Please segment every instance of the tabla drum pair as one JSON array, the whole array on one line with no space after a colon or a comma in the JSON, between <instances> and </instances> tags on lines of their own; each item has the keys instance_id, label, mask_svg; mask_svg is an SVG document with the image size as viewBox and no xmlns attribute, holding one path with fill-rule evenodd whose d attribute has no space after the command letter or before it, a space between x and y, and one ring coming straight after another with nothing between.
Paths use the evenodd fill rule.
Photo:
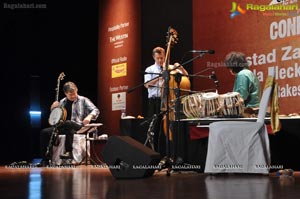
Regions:
<instances>
[{"instance_id":1,"label":"tabla drum pair","mask_svg":"<svg viewBox=\"0 0 300 199\"><path fill-rule=\"evenodd\" d=\"M187 118L193 118L214 117L238 117L242 115L244 106L240 94L236 92L232 92L221 95L211 92L206 93L197 93L187 96L182 99L183 111Z\"/></svg>"},{"instance_id":2,"label":"tabla drum pair","mask_svg":"<svg viewBox=\"0 0 300 199\"><path fill-rule=\"evenodd\" d=\"M187 96L182 99L183 109L184 114L189 118L199 118L206 117L217 116L219 111L220 106L219 103L219 95L215 93L211 92L207 93L197 93L190 95Z\"/></svg>"}]
</instances>

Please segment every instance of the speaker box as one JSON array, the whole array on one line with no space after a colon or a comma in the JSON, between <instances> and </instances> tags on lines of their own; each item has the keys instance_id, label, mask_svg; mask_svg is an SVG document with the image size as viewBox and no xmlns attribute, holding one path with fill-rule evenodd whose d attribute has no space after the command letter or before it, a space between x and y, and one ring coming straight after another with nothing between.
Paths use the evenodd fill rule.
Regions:
<instances>
[{"instance_id":1,"label":"speaker box","mask_svg":"<svg viewBox=\"0 0 300 199\"><path fill-rule=\"evenodd\" d=\"M116 178L142 178L152 176L156 168L158 170L158 164L160 160L160 154L156 152L145 146L139 142L128 136L110 136L105 146L102 151L103 158L105 162L108 166L112 175Z\"/></svg>"}]
</instances>

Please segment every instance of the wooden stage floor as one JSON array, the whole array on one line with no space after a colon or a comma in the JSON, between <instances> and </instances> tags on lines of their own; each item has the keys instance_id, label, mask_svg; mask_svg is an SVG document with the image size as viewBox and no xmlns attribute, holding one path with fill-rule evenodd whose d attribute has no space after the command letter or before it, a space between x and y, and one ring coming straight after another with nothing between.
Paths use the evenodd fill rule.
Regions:
<instances>
[{"instance_id":1,"label":"wooden stage floor","mask_svg":"<svg viewBox=\"0 0 300 199\"><path fill-rule=\"evenodd\" d=\"M137 199L154 198L183 198L190 199L192 198L231 199L235 198L240 199L285 198L300 198L300 175L297 171L293 177L283 177L255 175L229 174L231 175L209 175L198 173L185 172L181 173L173 173L169 178L164 171L158 172L151 177L142 179L122 180L115 180L107 168L98 168L91 166L79 166L75 168L14 168L0 167L0 198L4 199L9 198L15 198L19 199L26 198L30 199L41 198L51 198L56 199L69 198L67 199L76 198L80 199L87 198L108 198L115 199L120 198L124 199L131 198Z\"/></svg>"}]
</instances>

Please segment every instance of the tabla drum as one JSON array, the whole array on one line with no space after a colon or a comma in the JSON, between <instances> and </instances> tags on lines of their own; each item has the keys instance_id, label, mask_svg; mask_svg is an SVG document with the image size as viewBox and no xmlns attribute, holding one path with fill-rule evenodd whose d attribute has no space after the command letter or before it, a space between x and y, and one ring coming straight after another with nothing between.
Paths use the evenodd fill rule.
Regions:
<instances>
[{"instance_id":1,"label":"tabla drum","mask_svg":"<svg viewBox=\"0 0 300 199\"><path fill-rule=\"evenodd\" d=\"M242 98L238 92L231 92L224 94L220 95L220 98L221 112L224 117L238 117L242 116L244 110L244 106Z\"/></svg>"},{"instance_id":2,"label":"tabla drum","mask_svg":"<svg viewBox=\"0 0 300 199\"><path fill-rule=\"evenodd\" d=\"M51 126L58 126L62 124L66 119L67 114L65 109L62 107L57 107L53 109L50 114L48 121Z\"/></svg>"},{"instance_id":3,"label":"tabla drum","mask_svg":"<svg viewBox=\"0 0 300 199\"><path fill-rule=\"evenodd\" d=\"M211 92L207 92L209 93L204 93L202 97L202 102L204 109L203 108L203 113L204 117L218 116L219 114L220 106L219 99L219 95L217 93Z\"/></svg>"},{"instance_id":4,"label":"tabla drum","mask_svg":"<svg viewBox=\"0 0 300 199\"><path fill-rule=\"evenodd\" d=\"M182 98L181 102L183 105L183 112L187 118L197 118L202 117L203 110L202 101L202 93L196 93L183 97L185 98Z\"/></svg>"}]
</instances>

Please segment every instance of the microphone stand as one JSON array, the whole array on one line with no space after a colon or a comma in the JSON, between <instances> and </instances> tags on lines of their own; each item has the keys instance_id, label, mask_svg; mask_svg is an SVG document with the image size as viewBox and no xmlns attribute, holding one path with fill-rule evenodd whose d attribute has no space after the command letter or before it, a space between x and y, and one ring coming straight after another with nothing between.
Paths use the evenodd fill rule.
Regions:
<instances>
[{"instance_id":1,"label":"microphone stand","mask_svg":"<svg viewBox=\"0 0 300 199\"><path fill-rule=\"evenodd\" d=\"M185 65L203 56L205 54L203 53L199 53L198 55L178 66L170 70L168 69L169 65L169 57L170 56L166 57L165 65L165 69L162 74L163 74L164 84L164 91L162 100L162 105L161 109L166 111L165 118L166 116L166 162L167 172L167 176L170 176L171 168L172 163L173 165L173 161L171 160L170 147L170 139L169 141L170 135L170 128L169 130L170 125L169 110L170 109L169 104L169 88L170 72L177 69L178 68L183 65ZM166 104L166 107L163 107L164 104ZM164 99L166 102L163 101ZM179 93L181 92L179 91L178 91ZM179 81L179 83L178 86L180 83Z\"/></svg>"},{"instance_id":2,"label":"microphone stand","mask_svg":"<svg viewBox=\"0 0 300 199\"><path fill-rule=\"evenodd\" d=\"M136 89L156 79L160 77L161 76L163 76L163 74L157 73L143 73L146 74L154 74L158 75L158 76L146 82L140 84L136 86L132 87L127 90L127 93L131 93L132 92ZM198 55L189 60L188 60L182 64L181 64L173 69L169 70L169 72L173 70L175 70L181 66L184 66L189 63L194 61L195 60L199 58L202 58L203 57L205 53L199 53ZM197 77L210 78L209 76L205 76L197 75ZM189 77L193 77L193 75L188 75Z\"/></svg>"},{"instance_id":3,"label":"microphone stand","mask_svg":"<svg viewBox=\"0 0 300 199\"><path fill-rule=\"evenodd\" d=\"M143 74L153 74L158 75L158 76L146 82L142 83L138 85L128 89L127 92L127 93L131 93L132 92L136 89L154 80L159 78L159 77L163 75L159 73L147 73L149 72Z\"/></svg>"},{"instance_id":4,"label":"microphone stand","mask_svg":"<svg viewBox=\"0 0 300 199\"><path fill-rule=\"evenodd\" d=\"M189 63L194 61L195 60L199 58L202 58L203 57L205 53L199 53L198 55L194 57L189 60L188 60L180 65L183 66Z\"/></svg>"},{"instance_id":5,"label":"microphone stand","mask_svg":"<svg viewBox=\"0 0 300 199\"><path fill-rule=\"evenodd\" d=\"M169 104L169 89L170 71L172 71L168 69L169 63L169 59L168 57L166 58L165 67L166 67L162 74L163 74L164 84L164 89L163 96L161 104L161 110L166 111L165 115L166 119L166 160L165 162L167 170L167 176L170 176L171 168L171 166L173 162L171 159L170 148L170 139L169 141L170 135L170 131L169 127L170 127L169 108L170 108L168 102ZM163 105L166 105L166 107L163 107Z\"/></svg>"},{"instance_id":6,"label":"microphone stand","mask_svg":"<svg viewBox=\"0 0 300 199\"><path fill-rule=\"evenodd\" d=\"M50 164L51 166L52 162L52 158L53 152L52 153L53 147L54 146L58 146L59 143L57 142L59 141L58 136L59 132L58 131L58 125L55 125L55 127L53 127L53 131L52 132L48 143L47 148L45 155L46 159L47 157Z\"/></svg>"},{"instance_id":7,"label":"microphone stand","mask_svg":"<svg viewBox=\"0 0 300 199\"><path fill-rule=\"evenodd\" d=\"M199 53L198 55L187 61L182 64L180 64L176 67L170 70L168 70L169 63L169 59L167 57L166 60L166 68L163 72L164 86L164 93L163 100L166 100L166 128L166 156L165 165L167 169L167 176L170 176L171 168L174 163L173 162L175 161L171 160L170 147L170 139L169 141L170 135L170 128L169 130L170 125L169 110L170 108L168 102L169 104L169 88L170 72L179 68L180 67L185 65L199 58L204 57L202 56L206 53ZM175 121L178 120L177 130L179 132L180 114L180 84L182 76L183 75L177 73L175 76L175 80L177 84L177 88L175 90L176 101L175 102ZM175 146L175 142L173 138L173 142L174 155L178 155L174 153L176 148ZM210 76L203 76L205 78L210 78ZM179 133L177 133L177 138L179 137ZM200 76L202 77L201 75L197 75L198 77ZM179 140L177 139L176 143ZM162 102L163 105L163 101Z\"/></svg>"},{"instance_id":8,"label":"microphone stand","mask_svg":"<svg viewBox=\"0 0 300 199\"><path fill-rule=\"evenodd\" d=\"M182 74L180 73L176 73L174 78L176 83L177 83L177 88L175 90L175 98L176 96L175 105L175 118L177 130L176 135L176 142L174 139L174 158L176 164L178 156L177 151L178 144L180 137L179 139L180 125L180 119L181 115L180 110L180 91L181 93L180 87L180 83L182 79Z\"/></svg>"},{"instance_id":9,"label":"microphone stand","mask_svg":"<svg viewBox=\"0 0 300 199\"><path fill-rule=\"evenodd\" d=\"M170 135L170 131L169 129L170 125L169 110L170 108L168 102L169 104L169 89L170 71L175 70L181 66L183 66L199 58L204 57L202 56L206 53L199 53L198 55L178 66L170 70L168 70L169 63L169 59L167 56L165 64L166 68L162 73L162 76L164 80L164 91L162 99L161 108L162 112L165 112L166 122L166 160L165 162L167 170L167 176L170 176L171 168L173 161L171 160L170 147L170 139L169 141ZM131 88L127 89L127 93L129 93L142 86L160 77L161 74L156 77L148 81ZM166 102L166 107L163 107L163 103L164 99ZM180 97L180 89L178 89L177 93L179 93L179 99ZM180 110L178 111L177 109L177 115L180 115ZM179 86L180 82L176 84ZM149 74L151 73L146 73ZM178 101L177 104L179 103Z\"/></svg>"},{"instance_id":10,"label":"microphone stand","mask_svg":"<svg viewBox=\"0 0 300 199\"><path fill-rule=\"evenodd\" d=\"M154 133L154 129L153 129L155 125L158 118L159 117L155 114L154 114L151 120L151 122L148 129L147 134L147 139L145 141L144 146L147 146L148 142L150 145L152 150L155 151L154 144L154 139L153 141Z\"/></svg>"}]
</instances>

